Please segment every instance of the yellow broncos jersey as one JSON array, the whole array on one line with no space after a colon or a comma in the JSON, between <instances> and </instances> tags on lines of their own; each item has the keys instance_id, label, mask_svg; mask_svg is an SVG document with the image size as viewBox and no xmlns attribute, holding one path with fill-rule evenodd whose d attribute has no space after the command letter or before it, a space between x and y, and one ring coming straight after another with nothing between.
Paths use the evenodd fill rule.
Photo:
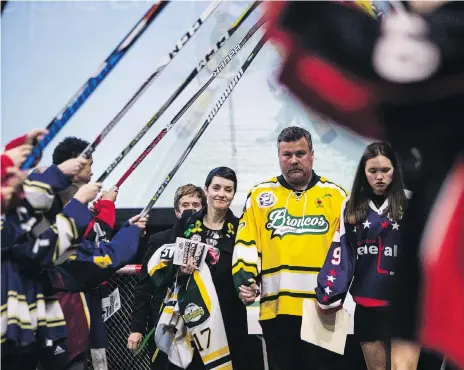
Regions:
<instances>
[{"instance_id":1,"label":"yellow broncos jersey","mask_svg":"<svg viewBox=\"0 0 464 370\"><path fill-rule=\"evenodd\" d=\"M271 319L281 314L302 316L302 303L304 298L315 298L315 288L317 284L317 275L324 262L335 232L338 228L340 213L346 194L343 188L313 173L313 177L306 191L294 192L281 176L275 177L252 188L248 195L244 211L238 227L233 257L233 266L232 271L235 285L237 289L242 285L249 285L249 279L261 280L260 320Z\"/></svg>"}]
</instances>

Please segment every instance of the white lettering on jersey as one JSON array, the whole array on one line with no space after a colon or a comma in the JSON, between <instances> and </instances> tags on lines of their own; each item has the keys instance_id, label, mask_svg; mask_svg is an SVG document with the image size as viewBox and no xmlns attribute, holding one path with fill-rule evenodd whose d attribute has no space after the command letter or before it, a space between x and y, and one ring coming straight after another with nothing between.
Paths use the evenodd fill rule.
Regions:
<instances>
[{"instance_id":1,"label":"white lettering on jersey","mask_svg":"<svg viewBox=\"0 0 464 370\"><path fill-rule=\"evenodd\" d=\"M376 256L379 252L378 247L374 245L370 245L370 246L365 245L357 248L357 253L359 256L371 254ZM387 245L383 251L384 256L397 257L398 253L398 246L394 244L393 248L388 246Z\"/></svg>"}]
</instances>

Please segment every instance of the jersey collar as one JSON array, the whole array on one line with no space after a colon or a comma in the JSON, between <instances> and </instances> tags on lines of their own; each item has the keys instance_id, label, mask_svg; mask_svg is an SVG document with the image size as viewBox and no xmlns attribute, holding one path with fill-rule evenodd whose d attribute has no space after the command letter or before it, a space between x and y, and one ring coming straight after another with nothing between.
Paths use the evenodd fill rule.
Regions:
<instances>
[{"instance_id":1,"label":"jersey collar","mask_svg":"<svg viewBox=\"0 0 464 370\"><path fill-rule=\"evenodd\" d=\"M284 175L278 175L277 178L278 182L284 187L295 192L301 192L301 190L297 190L291 187L288 183L283 176ZM312 175L310 183L308 185L305 190L306 191L310 189L315 186L320 179L320 176L317 175L313 169L312 171Z\"/></svg>"}]
</instances>

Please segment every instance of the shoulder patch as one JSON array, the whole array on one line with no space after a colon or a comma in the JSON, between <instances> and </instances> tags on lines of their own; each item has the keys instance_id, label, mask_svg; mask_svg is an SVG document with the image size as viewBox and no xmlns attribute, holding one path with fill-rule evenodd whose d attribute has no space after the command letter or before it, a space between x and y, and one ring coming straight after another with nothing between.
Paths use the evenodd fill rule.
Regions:
<instances>
[{"instance_id":1,"label":"shoulder patch","mask_svg":"<svg viewBox=\"0 0 464 370\"><path fill-rule=\"evenodd\" d=\"M268 208L274 205L277 201L277 197L271 192L261 192L257 198L258 206L261 208Z\"/></svg>"}]
</instances>

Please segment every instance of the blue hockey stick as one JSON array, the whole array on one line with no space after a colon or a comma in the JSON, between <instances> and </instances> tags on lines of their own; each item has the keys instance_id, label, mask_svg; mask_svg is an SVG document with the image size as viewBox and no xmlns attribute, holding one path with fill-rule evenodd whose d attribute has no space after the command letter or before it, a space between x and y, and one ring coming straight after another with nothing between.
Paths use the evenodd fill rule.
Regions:
<instances>
[{"instance_id":1,"label":"blue hockey stick","mask_svg":"<svg viewBox=\"0 0 464 370\"><path fill-rule=\"evenodd\" d=\"M91 78L85 83L67 104L63 110L51 121L47 127L49 131L41 141L35 145L32 152L20 168L25 169L31 168L39 157L44 149L78 110L123 57L126 53L142 34L156 17L168 3L170 1L159 1L148 10L148 11L110 55Z\"/></svg>"}]
</instances>

